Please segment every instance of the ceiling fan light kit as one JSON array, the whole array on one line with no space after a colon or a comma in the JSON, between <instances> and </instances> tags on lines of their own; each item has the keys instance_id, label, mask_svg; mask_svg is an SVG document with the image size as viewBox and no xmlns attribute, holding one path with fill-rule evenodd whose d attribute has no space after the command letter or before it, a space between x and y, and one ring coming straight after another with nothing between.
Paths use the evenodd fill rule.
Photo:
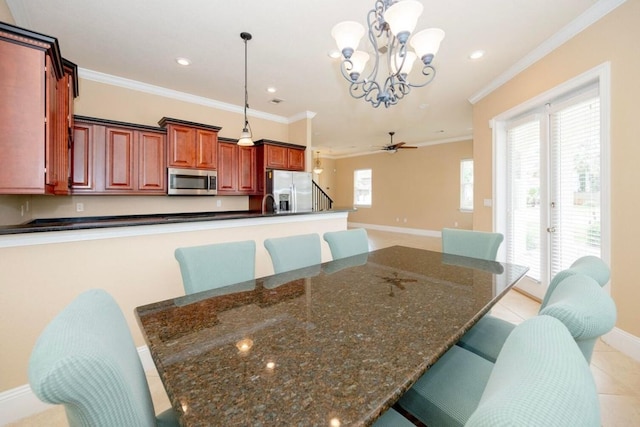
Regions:
<instances>
[{"instance_id":1,"label":"ceiling fan light kit","mask_svg":"<svg viewBox=\"0 0 640 427\"><path fill-rule=\"evenodd\" d=\"M395 153L400 149L415 149L419 147L413 146L407 146L405 142L393 143L393 137L395 133L396 132L389 132L390 138L390 143L387 145L382 147L381 149L386 152L390 154L394 154Z\"/></svg>"},{"instance_id":2,"label":"ceiling fan light kit","mask_svg":"<svg viewBox=\"0 0 640 427\"><path fill-rule=\"evenodd\" d=\"M370 54L361 50L357 50L361 39L365 33L365 29L360 23L353 21L346 21L336 24L331 32L342 55L341 70L343 77L350 83L349 90L351 96L357 99L362 98L376 108L383 104L386 108L396 104L415 87L424 87L435 78L435 69L431 64L445 35L444 31L438 28L432 28L413 33L418 20L423 10L423 6L418 0L376 0L373 8L367 14L369 49L374 55L374 64L370 73L362 78L366 64L370 58ZM415 61L419 58L423 64L421 82L416 83L410 82L408 76ZM378 82L378 75L380 60L386 54L388 74L382 82ZM408 49L410 44L414 51Z\"/></svg>"}]
</instances>

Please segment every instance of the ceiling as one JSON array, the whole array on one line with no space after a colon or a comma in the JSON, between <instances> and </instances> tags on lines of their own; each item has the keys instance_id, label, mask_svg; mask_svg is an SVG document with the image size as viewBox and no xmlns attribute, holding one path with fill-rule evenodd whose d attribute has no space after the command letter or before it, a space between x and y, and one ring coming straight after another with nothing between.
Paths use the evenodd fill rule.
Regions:
<instances>
[{"instance_id":1,"label":"ceiling","mask_svg":"<svg viewBox=\"0 0 640 427\"><path fill-rule=\"evenodd\" d=\"M179 91L234 105L241 112L244 98L244 45L239 35L243 30L252 33L253 39L248 42L249 117L260 112L277 116L285 122L307 111L314 112L312 146L324 155L337 157L352 153L371 151L389 142L388 131L396 131L394 141L417 145L465 139L472 135L472 106L469 100L479 96L486 87L497 86L499 77L509 73L531 53L586 11L597 7L597 0L452 0L448 1L422 0L425 8L416 28L441 27L447 34L434 61L437 73L433 83L414 90L396 106L373 108L369 103L349 97L347 84L339 71L339 62L327 55L336 46L330 34L333 25L344 20L354 20L365 24L367 11L373 7L373 0L237 0L233 1L211 0L6 0L17 25L58 38L63 55L81 68ZM481 60L470 60L467 55L478 48L487 52ZM188 67L177 66L176 57L188 57L193 63ZM265 91L269 85L278 89L274 94ZM283 99L279 104L270 103L273 98ZM254 133L254 139L269 137ZM237 135L242 130L239 121Z\"/></svg>"}]
</instances>

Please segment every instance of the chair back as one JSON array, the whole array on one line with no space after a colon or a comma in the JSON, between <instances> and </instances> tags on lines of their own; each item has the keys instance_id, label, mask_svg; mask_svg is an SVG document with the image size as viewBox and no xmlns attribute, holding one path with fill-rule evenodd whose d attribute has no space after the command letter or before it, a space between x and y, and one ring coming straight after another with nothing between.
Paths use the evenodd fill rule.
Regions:
<instances>
[{"instance_id":1,"label":"chair back","mask_svg":"<svg viewBox=\"0 0 640 427\"><path fill-rule=\"evenodd\" d=\"M442 228L442 252L444 253L482 259L492 261L496 261L497 252L505 236L500 233L466 230L458 229Z\"/></svg>"},{"instance_id":2,"label":"chair back","mask_svg":"<svg viewBox=\"0 0 640 427\"><path fill-rule=\"evenodd\" d=\"M363 228L357 229L329 232L324 233L323 238L329 245L333 260L344 258L369 252L368 238L366 230Z\"/></svg>"},{"instance_id":3,"label":"chair back","mask_svg":"<svg viewBox=\"0 0 640 427\"><path fill-rule=\"evenodd\" d=\"M580 273L588 276L592 278L602 287L608 283L610 276L610 270L606 263L601 259L595 256L584 256L574 261L570 268L559 272L553 277L548 287L541 304L541 309L543 309L548 303L550 297L559 283L569 276Z\"/></svg>"},{"instance_id":4,"label":"chair back","mask_svg":"<svg viewBox=\"0 0 640 427\"><path fill-rule=\"evenodd\" d=\"M600 426L600 415L598 395L590 369L565 326L559 321L549 316L541 315L525 321L514 329L506 341L492 370L478 406L464 426L469 427L519 425L542 426Z\"/></svg>"},{"instance_id":5,"label":"chair back","mask_svg":"<svg viewBox=\"0 0 640 427\"><path fill-rule=\"evenodd\" d=\"M244 241L212 244L199 246L177 248L174 254L180 266L184 290L187 295L255 279L255 260L256 246L254 240Z\"/></svg>"},{"instance_id":6,"label":"chair back","mask_svg":"<svg viewBox=\"0 0 640 427\"><path fill-rule=\"evenodd\" d=\"M614 328L616 320L616 307L613 300L600 286L593 278L583 274L573 274L560 282L549 299L547 306L540 311L540 315L546 315L554 317L561 321L567 328L577 343L587 362L590 362L594 347L598 338Z\"/></svg>"},{"instance_id":7,"label":"chair back","mask_svg":"<svg viewBox=\"0 0 640 427\"><path fill-rule=\"evenodd\" d=\"M311 234L299 235L285 237L265 239L264 245L270 255L275 273L279 273L306 267L321 263L321 248L319 235L315 233Z\"/></svg>"},{"instance_id":8,"label":"chair back","mask_svg":"<svg viewBox=\"0 0 640 427\"><path fill-rule=\"evenodd\" d=\"M44 402L64 405L69 423L74 426L110 427L115 426L157 426L154 409L144 371L124 316L114 299L103 290L90 290L80 295L49 323L35 344L29 363L29 382L34 393Z\"/></svg>"}]
</instances>

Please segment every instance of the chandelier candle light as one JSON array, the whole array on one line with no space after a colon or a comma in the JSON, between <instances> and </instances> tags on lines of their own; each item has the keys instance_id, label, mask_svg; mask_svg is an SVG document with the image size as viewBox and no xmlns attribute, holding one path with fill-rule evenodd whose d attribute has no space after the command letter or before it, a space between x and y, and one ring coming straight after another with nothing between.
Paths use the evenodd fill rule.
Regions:
<instances>
[{"instance_id":1,"label":"chandelier candle light","mask_svg":"<svg viewBox=\"0 0 640 427\"><path fill-rule=\"evenodd\" d=\"M346 80L350 82L350 95L357 99L363 98L376 108L382 104L386 107L397 104L399 100L409 93L412 87L424 87L435 78L435 69L431 64L445 35L444 31L438 28L426 29L412 35L418 20L423 10L423 6L418 0L375 0L374 8L367 13L368 35L375 61L371 72L365 77L361 78L370 55L366 52L357 50L360 40L365 35L365 29L359 22L345 21L334 26L331 32L343 56L341 71ZM417 57L421 60L423 65L421 82L409 83L408 76ZM377 81L380 59L386 54L388 75L382 83ZM407 49L409 43L414 51Z\"/></svg>"},{"instance_id":2,"label":"chandelier candle light","mask_svg":"<svg viewBox=\"0 0 640 427\"><path fill-rule=\"evenodd\" d=\"M243 146L253 146L255 142L253 142L249 124L247 117L248 100L247 81L247 41L252 40L252 34L245 32L241 32L240 37L244 40L245 48L245 70L244 91L245 95L244 106L244 126L240 137L237 144Z\"/></svg>"}]
</instances>

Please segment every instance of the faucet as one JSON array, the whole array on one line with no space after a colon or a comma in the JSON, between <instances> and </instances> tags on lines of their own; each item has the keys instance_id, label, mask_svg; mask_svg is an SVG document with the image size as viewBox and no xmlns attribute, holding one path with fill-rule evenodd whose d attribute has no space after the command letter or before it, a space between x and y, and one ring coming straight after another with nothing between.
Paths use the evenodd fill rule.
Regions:
<instances>
[{"instance_id":1,"label":"faucet","mask_svg":"<svg viewBox=\"0 0 640 427\"><path fill-rule=\"evenodd\" d=\"M268 193L264 195L262 199L262 214L264 215L266 212L266 202L269 197L273 200L272 208L273 210L273 206L276 202L274 197L273 194L269 193Z\"/></svg>"}]
</instances>

